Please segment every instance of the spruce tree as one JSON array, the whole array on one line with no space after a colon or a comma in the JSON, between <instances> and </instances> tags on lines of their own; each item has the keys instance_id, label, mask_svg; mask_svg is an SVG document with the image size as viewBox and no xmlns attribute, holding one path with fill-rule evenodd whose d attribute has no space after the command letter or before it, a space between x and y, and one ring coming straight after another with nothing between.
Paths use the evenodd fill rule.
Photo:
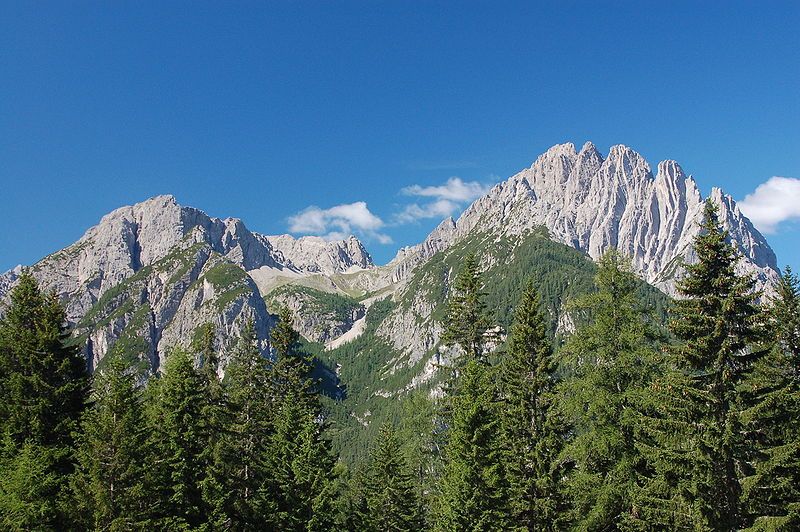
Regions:
<instances>
[{"instance_id":1,"label":"spruce tree","mask_svg":"<svg viewBox=\"0 0 800 532\"><path fill-rule=\"evenodd\" d=\"M444 451L445 462L434 528L441 531L461 531L506 530L509 524L509 511L506 493L501 434L497 410L496 388L491 378L491 368L476 359L467 361L459 377L458 393L451 398L452 411L447 444Z\"/></svg>"},{"instance_id":2,"label":"spruce tree","mask_svg":"<svg viewBox=\"0 0 800 532\"><path fill-rule=\"evenodd\" d=\"M753 469L743 483L743 510L755 530L787 530L800 529L800 284L796 275L787 267L778 285L776 296L765 312L768 354L758 362L752 376L744 386L747 393L753 395L752 407L742 415L756 455L753 460Z\"/></svg>"},{"instance_id":3,"label":"spruce tree","mask_svg":"<svg viewBox=\"0 0 800 532\"><path fill-rule=\"evenodd\" d=\"M108 362L95 376L92 397L92 405L83 415L76 456L77 468L73 483L73 491L88 528L100 530L122 530L140 527L146 516L144 474L146 466L146 430L140 393L137 388L135 378L119 357Z\"/></svg>"},{"instance_id":4,"label":"spruce tree","mask_svg":"<svg viewBox=\"0 0 800 532\"><path fill-rule=\"evenodd\" d=\"M437 433L436 426L436 409L435 404L423 390L415 390L403 399L402 413L399 421L397 433L400 441L403 455L412 473L417 498L424 509L429 508L432 495L436 490L436 485L441 469L441 454L439 450L442 446L442 435ZM423 512L424 516L428 517L427 512Z\"/></svg>"},{"instance_id":5,"label":"spruce tree","mask_svg":"<svg viewBox=\"0 0 800 532\"><path fill-rule=\"evenodd\" d=\"M734 530L745 524L739 503L742 492L739 475L748 468L749 450L744 435L742 416L744 408L739 392L760 352L750 347L757 338L754 279L736 274L737 251L728 241L728 233L720 228L715 205L707 200L700 234L695 238L694 246L697 262L686 266L686 277L676 285L682 297L673 304L670 327L678 342L670 354L675 370L656 382L650 390L651 404L641 423L640 448L647 458L648 478L639 493L630 526L648 530L684 528L718 530Z\"/></svg>"},{"instance_id":6,"label":"spruce tree","mask_svg":"<svg viewBox=\"0 0 800 532\"><path fill-rule=\"evenodd\" d=\"M456 361L454 365L456 370L469 359L480 359L484 358L485 336L489 326L485 313L485 306L477 260L474 254L470 254L465 257L463 265L453 283L448 302L445 328L442 337L442 344L450 346L457 345L461 350L461 360Z\"/></svg>"},{"instance_id":7,"label":"spruce tree","mask_svg":"<svg viewBox=\"0 0 800 532\"><path fill-rule=\"evenodd\" d=\"M204 476L200 482L204 505L203 513L212 525L219 527L227 527L233 518L226 512L230 495L226 485L227 480L228 460L226 444L224 440L231 423L231 415L229 402L219 376L219 361L217 351L217 341L214 325L206 322L196 330L190 349L199 364L199 373L203 380L204 397L201 416L202 432L207 437L200 459L205 465L206 469Z\"/></svg>"},{"instance_id":8,"label":"spruce tree","mask_svg":"<svg viewBox=\"0 0 800 532\"><path fill-rule=\"evenodd\" d=\"M572 505L570 519L577 528L592 530L615 530L632 510L632 497L637 485L642 459L635 444L636 416L638 402L657 369L654 346L658 336L652 318L639 301L636 291L637 282L628 260L612 249L600 258L595 279L596 292L578 300L572 306L574 312L581 314L589 321L570 338L564 348L566 368L570 375L561 385L562 409L566 420L572 427L573 437L562 452L561 460L571 469L565 485L565 492Z\"/></svg>"},{"instance_id":9,"label":"spruce tree","mask_svg":"<svg viewBox=\"0 0 800 532\"><path fill-rule=\"evenodd\" d=\"M206 378L194 368L192 357L184 349L174 348L168 355L163 376L156 381L151 379L151 393L148 424L150 433L151 462L150 481L152 488L152 503L153 526L159 528L197 527L205 524L209 518L202 490L202 482L206 476L208 461L208 445L209 437L204 417L207 406Z\"/></svg>"},{"instance_id":10,"label":"spruce tree","mask_svg":"<svg viewBox=\"0 0 800 532\"><path fill-rule=\"evenodd\" d=\"M402 453L400 442L392 425L384 424L380 430L377 441L371 455L367 478L366 502L368 510L368 518L363 530L386 531L415 531L421 529L423 522L420 502L417 496L413 476Z\"/></svg>"},{"instance_id":11,"label":"spruce tree","mask_svg":"<svg viewBox=\"0 0 800 532\"><path fill-rule=\"evenodd\" d=\"M323 434L324 428L319 397L312 377L313 359L301 350L299 334L293 329L291 312L284 308L270 338L276 357L270 373L275 396L274 419L269 452L270 479L262 488L262 497L274 502L274 527L283 530L325 530L333 526L335 491L333 473L335 462L329 443Z\"/></svg>"},{"instance_id":12,"label":"spruce tree","mask_svg":"<svg viewBox=\"0 0 800 532\"><path fill-rule=\"evenodd\" d=\"M509 502L513 526L523 530L554 530L558 512L563 510L558 491L558 470L556 458L561 449L566 434L554 407L554 401L556 364L553 359L551 342L547 335L545 318L540 309L540 299L531 282L526 285L516 309L507 349L501 359L499 369L499 385L501 396L501 421L504 457L507 474Z\"/></svg>"},{"instance_id":13,"label":"spruce tree","mask_svg":"<svg viewBox=\"0 0 800 532\"><path fill-rule=\"evenodd\" d=\"M282 307L279 313L278 321L270 333L270 342L276 359L272 367L274 396L282 399L290 397L294 401L299 401L312 410L315 415L319 413L319 403L315 383L312 377L314 366L313 358L303 351L300 342L300 335L293 327L293 316L291 310L286 307Z\"/></svg>"},{"instance_id":14,"label":"spruce tree","mask_svg":"<svg viewBox=\"0 0 800 532\"><path fill-rule=\"evenodd\" d=\"M260 490L269 477L269 442L272 430L273 409L268 362L260 353L257 336L251 321L244 329L226 371L224 386L230 407L231 415L230 423L221 437L215 462L219 489L215 497L214 522L216 527L242 530L255 529L264 524L264 516L272 514L274 504L268 493Z\"/></svg>"},{"instance_id":15,"label":"spruce tree","mask_svg":"<svg viewBox=\"0 0 800 532\"><path fill-rule=\"evenodd\" d=\"M3 500L0 504L0 518L12 528L25 527L26 516L38 515L38 526L61 528L67 527L72 509L68 501L68 477L73 472L74 432L83 409L88 386L85 361L71 341L66 326L66 313L55 294L42 294L34 277L27 271L22 273L10 296L10 303L0 321L0 424L3 442L0 476L6 480L0 484ZM34 479L38 476L42 482L18 482L14 480Z\"/></svg>"}]
</instances>

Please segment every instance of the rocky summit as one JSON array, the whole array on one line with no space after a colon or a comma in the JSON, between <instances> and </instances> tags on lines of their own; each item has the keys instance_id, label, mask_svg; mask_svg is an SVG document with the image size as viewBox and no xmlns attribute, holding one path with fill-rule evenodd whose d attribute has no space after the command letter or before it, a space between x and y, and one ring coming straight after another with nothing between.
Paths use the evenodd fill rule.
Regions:
<instances>
[{"instance_id":1,"label":"rocky summit","mask_svg":"<svg viewBox=\"0 0 800 532\"><path fill-rule=\"evenodd\" d=\"M615 248L631 258L635 268L645 280L671 295L675 295L675 281L679 275L681 261L693 262L691 244L699 229L704 201L694 179L686 174L677 162L668 159L659 163L654 177L649 163L635 151L624 145L613 146L605 159L589 141L578 152L572 143L553 146L529 167L496 186L466 209L457 221L449 219L441 223L421 245L401 250L396 259L395 278L403 278L411 269L408 264L416 264L469 234L488 231L511 235L522 235L538 226L545 226L553 239L582 251L597 260L607 249ZM779 278L776 257L766 240L741 212L733 199L718 188L713 188L710 198L718 207L722 224L728 230L742 257L740 268L757 276L760 288L768 288Z\"/></svg>"},{"instance_id":2,"label":"rocky summit","mask_svg":"<svg viewBox=\"0 0 800 532\"><path fill-rule=\"evenodd\" d=\"M92 368L96 368L109 352L123 352L147 374L158 370L170 346L188 342L202 324L212 323L216 330L223 367L236 337L246 322L253 321L265 352L276 305L287 305L295 312L295 326L306 339L335 348L367 331L396 352L389 369L414 368L402 386L412 386L429 378L434 370L433 356L441 330L439 310L452 272L448 259L469 250L476 252L485 271L517 261L524 272L536 267L527 254L546 245L542 240L574 249L575 257L559 250L565 260L596 259L613 247L630 257L641 279L673 297L683 261L693 262L691 243L698 233L704 201L695 182L675 161L661 161L654 175L649 163L628 146L615 145L605 157L589 142L578 150L570 143L553 146L527 168L499 184L469 206L457 220L444 219L421 244L401 249L389 264L377 267L357 237L331 242L318 237L266 236L250 231L239 218L215 219L196 209L179 205L173 196L160 196L108 213L77 242L38 261L30 269L45 289L55 291L66 305L68 318ZM716 187L709 196L719 209L720 219L741 254L739 268L756 276L760 288L769 291L779 276L774 252L729 196ZM552 318L558 328L570 327L561 299L569 295L566 287L553 297ZM20 272L19 268L0 276L0 298L4 298ZM391 301L370 322L368 310L374 301ZM568 266L555 261L547 267L557 270Z\"/></svg>"}]
</instances>

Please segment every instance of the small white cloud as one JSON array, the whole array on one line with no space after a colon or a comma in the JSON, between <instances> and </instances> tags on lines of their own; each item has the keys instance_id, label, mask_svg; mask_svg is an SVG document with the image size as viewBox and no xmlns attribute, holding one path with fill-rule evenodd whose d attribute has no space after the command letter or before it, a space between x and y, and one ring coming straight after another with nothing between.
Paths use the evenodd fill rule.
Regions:
<instances>
[{"instance_id":1,"label":"small white cloud","mask_svg":"<svg viewBox=\"0 0 800 532\"><path fill-rule=\"evenodd\" d=\"M341 240L352 234L357 234L368 239L374 239L383 244L388 244L392 242L391 237L379 231L386 224L368 209L366 202L361 201L348 204L342 204L327 209L311 206L288 218L289 231L293 233L318 235L328 240Z\"/></svg>"},{"instance_id":2,"label":"small white cloud","mask_svg":"<svg viewBox=\"0 0 800 532\"><path fill-rule=\"evenodd\" d=\"M451 177L444 185L423 187L419 185L413 185L402 189L401 192L406 195L428 197L433 197L458 202L465 202L474 200L487 192L489 187L480 183L474 181L470 182L465 182L458 177Z\"/></svg>"},{"instance_id":3,"label":"small white cloud","mask_svg":"<svg viewBox=\"0 0 800 532\"><path fill-rule=\"evenodd\" d=\"M405 206L401 212L394 214L394 221L398 224L411 223L421 219L432 218L445 218L452 215L459 207L459 204L446 199L441 199L434 202L422 205L414 203Z\"/></svg>"},{"instance_id":4,"label":"small white cloud","mask_svg":"<svg viewBox=\"0 0 800 532\"><path fill-rule=\"evenodd\" d=\"M414 196L435 199L428 203L412 203L407 205L392 217L395 224L405 224L428 218L444 218L452 215L466 204L485 194L488 190L489 186L475 181L467 182L458 177L450 177L445 184L437 186L426 186L414 185L401 189L401 193L408 196Z\"/></svg>"},{"instance_id":5,"label":"small white cloud","mask_svg":"<svg viewBox=\"0 0 800 532\"><path fill-rule=\"evenodd\" d=\"M800 179L788 177L775 176L758 186L753 193L749 194L738 204L741 210L761 232L769 234L775 233L780 223L800 218Z\"/></svg>"}]
</instances>

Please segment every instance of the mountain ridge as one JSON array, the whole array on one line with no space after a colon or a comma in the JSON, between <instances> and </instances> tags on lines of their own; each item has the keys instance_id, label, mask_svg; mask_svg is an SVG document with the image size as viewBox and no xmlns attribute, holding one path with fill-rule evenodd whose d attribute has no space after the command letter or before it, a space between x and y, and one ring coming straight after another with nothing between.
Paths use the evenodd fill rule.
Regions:
<instances>
[{"instance_id":1,"label":"mountain ridge","mask_svg":"<svg viewBox=\"0 0 800 532\"><path fill-rule=\"evenodd\" d=\"M263 235L249 230L239 218L214 218L193 207L180 206L173 195L163 195L109 212L75 243L38 261L30 269L46 290L54 290L65 303L70 323L77 325L91 366L95 367L121 337L145 337L147 346L137 344L149 371L156 371L168 347L184 342L201 323L213 322L219 338L235 338L247 320L254 320L264 350L275 309L268 309L264 303L288 305L296 312L295 326L310 340L333 342L363 317L365 310L359 299L381 297L404 298L409 303L390 310L375 332L414 362L438 343L440 327L432 316L435 305L423 294L407 293L414 273L433 257L477 236L487 249L491 267L511 257L493 256L490 249L502 241L524 242L528 235L545 229L548 237L596 259L612 247L631 257L634 268L644 280L673 296L682 261L694 261L691 243L698 232L704 201L693 177L686 174L675 160L660 161L655 176L645 158L626 145L614 145L605 158L590 141L577 151L573 143L557 144L538 157L531 165L498 184L466 208L456 221L448 216L418 245L401 248L389 263L378 267L358 237L331 242L317 236ZM779 277L774 252L730 197L715 187L709 197L718 207L721 221L742 256L740 271L756 274L760 288L768 290ZM350 299L346 313L328 312L322 318L306 316L326 307L319 290ZM0 276L0 301L14 284L19 268ZM307 288L283 292L280 298L266 297L285 284ZM231 346L220 345L223 361ZM569 323L568 316L557 316L558 322ZM516 244L502 248L513 254Z\"/></svg>"},{"instance_id":2,"label":"mountain ridge","mask_svg":"<svg viewBox=\"0 0 800 532\"><path fill-rule=\"evenodd\" d=\"M686 174L677 162L669 159L659 162L655 176L648 162L630 147L620 144L611 147L605 159L590 141L577 151L572 143L557 144L538 157L532 165L493 187L489 192L471 204L457 220L446 219L420 244L401 250L393 260L396 278L403 278L408 272L407 264L414 264L447 247L479 227L496 229L505 234L519 235L540 225L546 227L554 239L584 252L596 260L606 249L615 248L631 258L635 269L644 279L671 295L675 295L673 272L666 271L677 260L694 261L690 244L698 232L702 214L703 198L693 177ZM778 279L777 261L774 253L764 237L741 212L732 197L715 186L709 197L718 207L722 226L728 230L743 259L740 270L755 273L761 289L768 289Z\"/></svg>"}]
</instances>

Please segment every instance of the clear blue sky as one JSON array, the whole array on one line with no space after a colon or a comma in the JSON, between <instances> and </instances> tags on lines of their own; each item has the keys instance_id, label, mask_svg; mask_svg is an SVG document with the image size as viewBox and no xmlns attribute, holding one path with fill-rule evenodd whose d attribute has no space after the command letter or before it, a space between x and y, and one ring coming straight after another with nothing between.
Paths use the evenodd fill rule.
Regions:
<instances>
[{"instance_id":1,"label":"clear blue sky","mask_svg":"<svg viewBox=\"0 0 800 532\"><path fill-rule=\"evenodd\" d=\"M24 2L0 0L0 271L29 263L77 239L108 210L166 192L217 217L238 216L253 230L269 234L288 232L289 228L333 232L351 229L361 234L378 262L389 260L399 246L416 243L438 222L438 213L462 207L476 187L505 178L524 167L553 143L593 141L603 151L620 142L634 147L653 164L671 157L696 177L704 193L717 184L739 200L773 176L800 177L800 2L560 2L556 3L450 2ZM787 192L770 240L780 261L800 269L799 212ZM765 189L762 199L769 209L776 196ZM455 176L447 188L433 189Z\"/></svg>"}]
</instances>

